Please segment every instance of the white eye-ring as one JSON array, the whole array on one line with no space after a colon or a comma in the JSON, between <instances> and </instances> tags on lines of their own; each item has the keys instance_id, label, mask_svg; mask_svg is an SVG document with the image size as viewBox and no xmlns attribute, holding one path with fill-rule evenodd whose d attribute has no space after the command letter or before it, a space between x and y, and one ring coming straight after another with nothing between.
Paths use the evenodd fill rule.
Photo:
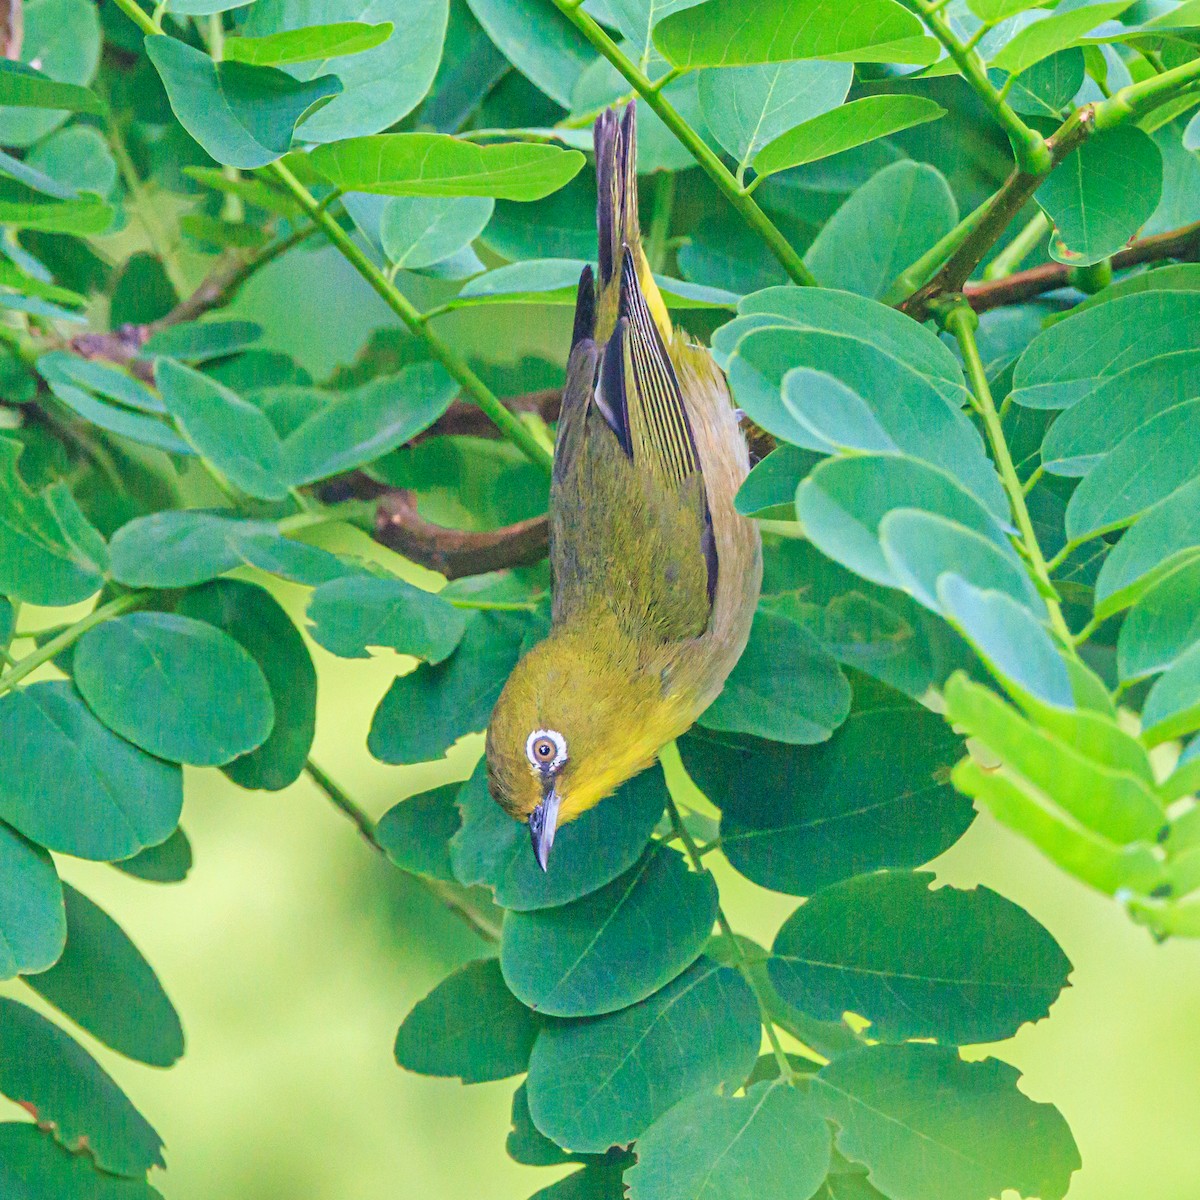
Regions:
<instances>
[{"instance_id":1,"label":"white eye-ring","mask_svg":"<svg viewBox=\"0 0 1200 1200\"><path fill-rule=\"evenodd\" d=\"M526 748L527 758L534 769L541 773L550 773L560 768L567 758L567 748L566 741L560 733L554 730L539 729L532 732L527 739Z\"/></svg>"}]
</instances>

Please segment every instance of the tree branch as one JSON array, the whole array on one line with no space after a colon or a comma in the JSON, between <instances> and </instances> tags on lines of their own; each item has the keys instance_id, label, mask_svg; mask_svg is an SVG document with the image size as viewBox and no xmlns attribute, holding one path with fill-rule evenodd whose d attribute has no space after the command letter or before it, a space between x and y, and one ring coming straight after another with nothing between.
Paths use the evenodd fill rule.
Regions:
<instances>
[{"instance_id":1,"label":"tree branch","mask_svg":"<svg viewBox=\"0 0 1200 1200\"><path fill-rule=\"evenodd\" d=\"M1064 264L1051 262L1000 279L963 287L963 294L977 313L1012 304L1016 304L1068 285L1071 268ZM1189 261L1200 259L1200 221L1179 229L1141 239L1113 256L1111 262L1114 270L1123 270L1143 263L1171 258Z\"/></svg>"}]
</instances>

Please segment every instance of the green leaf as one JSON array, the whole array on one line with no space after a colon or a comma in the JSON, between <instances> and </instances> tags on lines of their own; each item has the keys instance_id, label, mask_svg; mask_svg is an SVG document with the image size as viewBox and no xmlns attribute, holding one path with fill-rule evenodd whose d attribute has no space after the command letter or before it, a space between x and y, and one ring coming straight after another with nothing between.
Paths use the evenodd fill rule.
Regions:
<instances>
[{"instance_id":1,"label":"green leaf","mask_svg":"<svg viewBox=\"0 0 1200 1200\"><path fill-rule=\"evenodd\" d=\"M1130 6L1133 0L1108 0L1108 2L1086 4L1052 14L1025 26L1016 33L991 60L990 65L1016 75L1021 74L1036 63L1058 51L1078 43L1079 39L1102 23L1117 16Z\"/></svg>"},{"instance_id":2,"label":"green leaf","mask_svg":"<svg viewBox=\"0 0 1200 1200\"><path fill-rule=\"evenodd\" d=\"M1150 747L1189 734L1200 728L1200 642L1197 642L1174 663L1156 682L1146 697L1142 712L1143 739Z\"/></svg>"},{"instance_id":3,"label":"green leaf","mask_svg":"<svg viewBox=\"0 0 1200 1200\"><path fill-rule=\"evenodd\" d=\"M973 809L949 784L949 770L962 754L963 740L937 715L889 687L860 676L854 676L854 709L828 742L813 747L792 747L751 740L739 745L694 732L679 741L684 766L704 794L721 809L722 850L733 867L753 881L774 891L806 895L839 880L882 867L914 867L936 857L959 839L973 820Z\"/></svg>"},{"instance_id":4,"label":"green leaf","mask_svg":"<svg viewBox=\"0 0 1200 1200\"><path fill-rule=\"evenodd\" d=\"M1015 774L1088 829L1114 842L1155 841L1166 819L1145 760L1131 768L1129 762L1114 758L1123 735L1115 723L1106 731L1101 725L1099 745L1087 745L1080 726L1066 725L1060 737L1025 720L993 693L957 674L948 681L944 694L948 713L955 722L989 748L1009 772Z\"/></svg>"},{"instance_id":5,"label":"green leaf","mask_svg":"<svg viewBox=\"0 0 1200 1200\"><path fill-rule=\"evenodd\" d=\"M60 83L39 71L20 63L6 61L0 65L0 106L66 110L100 116L105 114L104 105L96 95L86 88L70 83Z\"/></svg>"},{"instance_id":6,"label":"green leaf","mask_svg":"<svg viewBox=\"0 0 1200 1200\"><path fill-rule=\"evenodd\" d=\"M873 298L881 298L900 273L953 228L958 221L958 208L947 181L935 167L902 160L882 169L851 195L823 227L805 256L806 264L823 286L835 287Z\"/></svg>"},{"instance_id":7,"label":"green leaf","mask_svg":"<svg viewBox=\"0 0 1200 1200\"><path fill-rule=\"evenodd\" d=\"M61 955L66 934L62 889L53 862L47 853L4 824L0 823L0 979L9 979L18 974L42 971L51 966Z\"/></svg>"},{"instance_id":8,"label":"green leaf","mask_svg":"<svg viewBox=\"0 0 1200 1200\"><path fill-rule=\"evenodd\" d=\"M614 1162L603 1160L590 1162L581 1170L567 1176L557 1183L536 1192L529 1200L624 1200L625 1190L623 1179L624 1162L619 1159Z\"/></svg>"},{"instance_id":9,"label":"green leaf","mask_svg":"<svg viewBox=\"0 0 1200 1200\"><path fill-rule=\"evenodd\" d=\"M1158 359L1164 375L1170 376L1175 354L1193 349L1200 338L1200 292L1171 290L1119 294L1108 302L1086 307L1043 332L1032 341L1014 368L1012 398L1013 402L1036 408L1065 408L1088 398L1111 379L1134 367L1150 371L1149 364Z\"/></svg>"},{"instance_id":10,"label":"green leaf","mask_svg":"<svg viewBox=\"0 0 1200 1200\"><path fill-rule=\"evenodd\" d=\"M177 824L182 806L182 782L179 768L147 756L114 734L92 715L69 682L39 682L0 697L0 737L13 751L0 762L0 817L32 840L53 850L102 861L125 858L165 840ZM124 673L128 665L122 662L116 669Z\"/></svg>"},{"instance_id":11,"label":"green leaf","mask_svg":"<svg viewBox=\"0 0 1200 1200\"><path fill-rule=\"evenodd\" d=\"M487 789L485 763L481 764L459 792L457 801L464 823L451 843L451 858L457 879L465 885L481 884L493 889L497 903L516 912L560 906L593 892L614 880L638 861L663 811L667 794L660 768L652 767L622 785L614 795L557 831L553 853L553 869L543 873L534 859L527 825L510 817L494 802Z\"/></svg>"},{"instance_id":12,"label":"green leaf","mask_svg":"<svg viewBox=\"0 0 1200 1200\"><path fill-rule=\"evenodd\" d=\"M1095 612L1097 617L1104 618L1136 602L1166 574L1193 557L1200 556L1200 480L1193 480L1145 512L1135 525L1126 531L1104 560L1095 584Z\"/></svg>"},{"instance_id":13,"label":"green leaf","mask_svg":"<svg viewBox=\"0 0 1200 1200\"><path fill-rule=\"evenodd\" d=\"M549 145L519 142L479 145L442 134L398 133L352 139L316 148L307 159L313 168L332 184L345 190L399 196L480 196L527 201L540 199L557 190L577 174L584 161L582 153Z\"/></svg>"},{"instance_id":14,"label":"green leaf","mask_svg":"<svg viewBox=\"0 0 1200 1200\"><path fill-rule=\"evenodd\" d=\"M117 923L89 899L69 885L63 885L67 928L66 948L53 968L25 980L31 988L102 1043L134 1060L158 1067L169 1067L184 1054L184 1034L177 1014L151 967Z\"/></svg>"},{"instance_id":15,"label":"green leaf","mask_svg":"<svg viewBox=\"0 0 1200 1200\"><path fill-rule=\"evenodd\" d=\"M760 177L819 160L937 119L945 114L945 109L926 97L903 94L882 94L857 99L806 121L769 142L754 158L753 167Z\"/></svg>"},{"instance_id":16,"label":"green leaf","mask_svg":"<svg viewBox=\"0 0 1200 1200\"><path fill-rule=\"evenodd\" d=\"M1046 608L1026 568L1010 545L999 544L964 526L934 513L902 508L889 511L879 523L879 541L891 573L905 591L934 612L943 612L937 594L938 579L947 572L956 574L978 588L1002 592L1026 608L1040 620L1045 620Z\"/></svg>"},{"instance_id":17,"label":"green leaf","mask_svg":"<svg viewBox=\"0 0 1200 1200\"><path fill-rule=\"evenodd\" d=\"M342 83L335 75L322 75L309 82L300 82L280 70L237 62L214 63L208 55L176 39L164 35L145 38L146 52L162 79L174 113L187 132L218 162L243 169L255 169L277 160L290 150L296 125L315 104L342 91Z\"/></svg>"},{"instance_id":18,"label":"green leaf","mask_svg":"<svg viewBox=\"0 0 1200 1200\"><path fill-rule=\"evenodd\" d=\"M568 1154L543 1135L536 1127L529 1112L526 1086L523 1081L514 1092L511 1113L511 1128L506 1140L506 1150L510 1158L519 1163L532 1166L548 1166L564 1164L575 1161L586 1161L586 1156Z\"/></svg>"},{"instance_id":19,"label":"green leaf","mask_svg":"<svg viewBox=\"0 0 1200 1200\"><path fill-rule=\"evenodd\" d=\"M449 198L396 196L385 203L380 230L383 251L389 262L403 269L416 270L442 261L470 244L485 228L493 213L495 203L488 197L459 197Z\"/></svg>"},{"instance_id":20,"label":"green leaf","mask_svg":"<svg viewBox=\"0 0 1200 1200\"><path fill-rule=\"evenodd\" d=\"M178 827L166 841L146 848L130 858L113 863L116 868L124 873L141 880L158 883L170 883L181 882L187 877L192 865L192 853L190 843L182 827Z\"/></svg>"},{"instance_id":21,"label":"green leaf","mask_svg":"<svg viewBox=\"0 0 1200 1200\"><path fill-rule=\"evenodd\" d=\"M194 453L191 447L163 422L154 417L97 399L88 392L65 381L64 377L57 373L46 376L54 396L85 421L135 442L187 457Z\"/></svg>"},{"instance_id":22,"label":"green leaf","mask_svg":"<svg viewBox=\"0 0 1200 1200\"><path fill-rule=\"evenodd\" d=\"M292 0L255 0L240 30L247 36L274 35L296 30L306 23L330 24L367 19L393 25L393 33L382 44L332 64L343 87L340 94L302 119L297 135L306 142L327 142L373 134L398 122L413 110L425 96L436 75L447 27L448 0L373 0L369 5L357 0L308 0L298 5ZM288 71L299 79L311 79L330 65L324 60Z\"/></svg>"},{"instance_id":23,"label":"green leaf","mask_svg":"<svg viewBox=\"0 0 1200 1200\"><path fill-rule=\"evenodd\" d=\"M1008 102L1018 113L1038 117L1061 119L1062 111L1070 104L1082 85L1085 77L1084 53L1080 48L1075 47L1058 51L1017 75L1009 89ZM1007 81L1003 72L995 71L988 74L995 87L1003 87Z\"/></svg>"},{"instance_id":24,"label":"green leaf","mask_svg":"<svg viewBox=\"0 0 1200 1200\"><path fill-rule=\"evenodd\" d=\"M794 515L794 496L800 482L821 459L815 453L787 445L781 445L752 467L751 471L740 487L735 498L735 509L743 516L773 517L790 520Z\"/></svg>"},{"instance_id":25,"label":"green leaf","mask_svg":"<svg viewBox=\"0 0 1200 1200\"><path fill-rule=\"evenodd\" d=\"M452 132L463 127L470 116L478 109L492 89L509 71L509 64L476 20L465 2L459 1L450 5L443 53L433 85L417 113L419 124L440 132Z\"/></svg>"},{"instance_id":26,"label":"green leaf","mask_svg":"<svg viewBox=\"0 0 1200 1200\"><path fill-rule=\"evenodd\" d=\"M66 1033L28 1008L9 999L0 999L0 1092L30 1108L39 1122L51 1125L53 1138L66 1148L77 1149L82 1139L98 1167L113 1174L134 1177L143 1176L151 1166L164 1166L161 1139L99 1065Z\"/></svg>"},{"instance_id":27,"label":"green leaf","mask_svg":"<svg viewBox=\"0 0 1200 1200\"><path fill-rule=\"evenodd\" d=\"M832 459L820 464L799 486L796 499L797 514L810 540L824 553L866 579L887 586L902 586L889 566L879 540L881 522L888 513L898 509L915 510L942 516L1006 550L1009 543L994 516L945 471L904 455L861 455L855 457Z\"/></svg>"},{"instance_id":28,"label":"green leaf","mask_svg":"<svg viewBox=\"0 0 1200 1200\"><path fill-rule=\"evenodd\" d=\"M1022 705L1041 702L1060 708L1072 708L1076 704L1066 663L1049 633L1028 610L1002 591L980 589L953 572L939 576L936 587L939 606L950 622L969 643L989 669Z\"/></svg>"},{"instance_id":29,"label":"green leaf","mask_svg":"<svg viewBox=\"0 0 1200 1200\"><path fill-rule=\"evenodd\" d=\"M635 1139L678 1101L721 1083L740 1085L754 1065L761 1038L759 1010L752 991L738 972L703 957L670 984L639 1004L599 1018L550 1024L540 1031L530 1059L527 1086L530 1111L537 1127L558 1144L576 1151L600 1153Z\"/></svg>"},{"instance_id":30,"label":"green leaf","mask_svg":"<svg viewBox=\"0 0 1200 1200\"><path fill-rule=\"evenodd\" d=\"M137 612L108 621L90 630L76 645L73 666L75 681L92 711L115 732L158 757L198 765L221 765L263 744L272 730L274 711L269 686L256 662L236 641L206 623L167 613Z\"/></svg>"},{"instance_id":31,"label":"green leaf","mask_svg":"<svg viewBox=\"0 0 1200 1200\"><path fill-rule=\"evenodd\" d=\"M1200 475L1200 398L1177 405L1144 422L1122 440L1076 488L1066 508L1066 533L1071 540L1079 540L1122 527Z\"/></svg>"},{"instance_id":32,"label":"green leaf","mask_svg":"<svg viewBox=\"0 0 1200 1200\"><path fill-rule=\"evenodd\" d=\"M142 1181L115 1177L98 1172L85 1156L69 1153L31 1123L0 1123L0 1192L21 1200L162 1200L160 1193Z\"/></svg>"},{"instance_id":33,"label":"green leaf","mask_svg":"<svg viewBox=\"0 0 1200 1200\"><path fill-rule=\"evenodd\" d=\"M23 6L24 35L20 40L20 56L26 64L37 64L37 70L52 80L67 84L86 86L94 79L100 59L102 39L97 7L88 0L28 0ZM69 116L65 108L42 112L9 108L0 110L0 143L6 147L28 147L66 122Z\"/></svg>"},{"instance_id":34,"label":"green leaf","mask_svg":"<svg viewBox=\"0 0 1200 1200\"><path fill-rule=\"evenodd\" d=\"M1065 159L1036 190L1035 199L1055 225L1056 235L1051 244L1051 256L1070 265L1086 265L1102 261L1124 246L1157 209L1162 189L1162 156L1152 137L1133 126L1124 126L1095 133ZM1092 11L1103 5L1061 14L1065 18Z\"/></svg>"},{"instance_id":35,"label":"green leaf","mask_svg":"<svg viewBox=\"0 0 1200 1200\"><path fill-rule=\"evenodd\" d=\"M595 57L591 47L570 21L548 0L467 0L473 14L495 44L518 70L548 96L564 107L570 107L572 91L582 71Z\"/></svg>"},{"instance_id":36,"label":"green leaf","mask_svg":"<svg viewBox=\"0 0 1200 1200\"><path fill-rule=\"evenodd\" d=\"M652 1125L637 1142L637 1164L626 1175L632 1200L731 1200L752 1195L756 1200L806 1200L818 1190L829 1167L830 1130L810 1095L777 1082L756 1083L741 1098L701 1094L683 1100Z\"/></svg>"},{"instance_id":37,"label":"green leaf","mask_svg":"<svg viewBox=\"0 0 1200 1200\"><path fill-rule=\"evenodd\" d=\"M142 347L142 357L162 356L188 362L197 362L228 355L258 342L264 333L262 327L252 321L219 319L183 323L166 327L155 332Z\"/></svg>"},{"instance_id":38,"label":"green leaf","mask_svg":"<svg viewBox=\"0 0 1200 1200\"><path fill-rule=\"evenodd\" d=\"M137 379L115 367L93 360L83 359L63 351L53 351L38 357L37 370L48 383L63 382L73 384L132 408L149 413L165 413L165 408L157 395Z\"/></svg>"},{"instance_id":39,"label":"green leaf","mask_svg":"<svg viewBox=\"0 0 1200 1200\"><path fill-rule=\"evenodd\" d=\"M441 663L454 652L466 632L467 619L465 613L432 593L398 579L353 575L326 582L314 592L307 611L312 638L339 657L369 658L368 647L388 647L431 663Z\"/></svg>"},{"instance_id":40,"label":"green leaf","mask_svg":"<svg viewBox=\"0 0 1200 1200\"><path fill-rule=\"evenodd\" d=\"M395 374L380 377L349 392L331 397L288 433L282 444L282 470L287 483L296 487L351 470L384 455L424 431L446 411L460 387L438 363L419 363L407 366Z\"/></svg>"},{"instance_id":41,"label":"green leaf","mask_svg":"<svg viewBox=\"0 0 1200 1200\"><path fill-rule=\"evenodd\" d=\"M17 471L24 445L11 437L0 437L0 593L35 604L66 605L84 600L100 587L102 581L94 560L68 537L47 497L31 494Z\"/></svg>"},{"instance_id":42,"label":"green leaf","mask_svg":"<svg viewBox=\"0 0 1200 1200\"><path fill-rule=\"evenodd\" d=\"M222 767L223 772L240 787L276 791L288 786L301 775L312 744L316 721L317 676L303 637L281 605L264 588L239 580L218 580L186 594L177 607L179 615L207 623L227 634L254 660L268 684L275 718L269 736L261 745Z\"/></svg>"},{"instance_id":43,"label":"green leaf","mask_svg":"<svg viewBox=\"0 0 1200 1200\"><path fill-rule=\"evenodd\" d=\"M247 36L228 39L224 47L225 61L237 61L254 65L280 66L357 54L375 48L388 40L394 29L390 22L374 24L353 21L309 26L259 37Z\"/></svg>"},{"instance_id":44,"label":"green leaf","mask_svg":"<svg viewBox=\"0 0 1200 1200\"><path fill-rule=\"evenodd\" d=\"M967 7L982 20L989 23L1001 21L1020 12L1040 6L1040 0L968 0Z\"/></svg>"},{"instance_id":45,"label":"green leaf","mask_svg":"<svg viewBox=\"0 0 1200 1200\"><path fill-rule=\"evenodd\" d=\"M400 1066L420 1074L460 1078L466 1084L507 1078L526 1070L541 1021L507 991L496 959L473 961L449 976L413 1008L400 1027L395 1046L395 1057Z\"/></svg>"},{"instance_id":46,"label":"green leaf","mask_svg":"<svg viewBox=\"0 0 1200 1200\"><path fill-rule=\"evenodd\" d=\"M238 489L261 499L279 500L286 497L289 488L284 476L283 449L270 422L260 409L195 369L183 366L170 358L157 362L156 376L166 407L191 445Z\"/></svg>"},{"instance_id":47,"label":"green leaf","mask_svg":"<svg viewBox=\"0 0 1200 1200\"><path fill-rule=\"evenodd\" d=\"M844 101L854 74L851 63L793 62L703 71L699 79L699 98L705 123L723 148L743 167L768 143L795 126L837 107Z\"/></svg>"},{"instance_id":48,"label":"green leaf","mask_svg":"<svg viewBox=\"0 0 1200 1200\"><path fill-rule=\"evenodd\" d=\"M114 212L111 206L94 196L86 196L79 199L64 200L48 203L30 203L8 200L0 201L0 223L16 229L81 236L104 233L112 223Z\"/></svg>"},{"instance_id":49,"label":"green leaf","mask_svg":"<svg viewBox=\"0 0 1200 1200\"><path fill-rule=\"evenodd\" d=\"M467 629L457 649L443 663L419 665L415 670L395 680L375 711L368 739L368 749L378 760L395 764L428 761L440 758L459 737L485 728L502 687L518 659L527 624L520 616L511 613L477 612L467 618ZM411 713L422 712L422 722L413 724Z\"/></svg>"},{"instance_id":50,"label":"green leaf","mask_svg":"<svg viewBox=\"0 0 1200 1200\"><path fill-rule=\"evenodd\" d=\"M691 873L680 853L653 844L634 867L597 891L565 905L525 912L508 912L504 922L500 961L505 980L512 993L531 1009L556 1017L588 1016L611 1012L642 1000L675 978L698 957L712 933L718 902L717 888L709 873Z\"/></svg>"},{"instance_id":51,"label":"green leaf","mask_svg":"<svg viewBox=\"0 0 1200 1200\"><path fill-rule=\"evenodd\" d=\"M670 63L678 67L723 66L817 58L858 62L896 62L926 64L938 59L938 46L926 35L919 19L893 0L855 0L848 7L844 0L709 0L702 7L665 17L654 29L654 43Z\"/></svg>"},{"instance_id":52,"label":"green leaf","mask_svg":"<svg viewBox=\"0 0 1200 1200\"><path fill-rule=\"evenodd\" d=\"M1011 1065L992 1059L963 1063L952 1048L923 1044L902 1046L875 1046L838 1058L822 1069L812 1084L812 1095L827 1117L838 1125L837 1146L847 1157L868 1167L871 1181L892 1200L986 1200L1009 1189L1045 1200L1061 1200L1081 1160L1068 1126L1055 1107L1030 1100L1016 1086L1020 1073Z\"/></svg>"},{"instance_id":53,"label":"green leaf","mask_svg":"<svg viewBox=\"0 0 1200 1200\"><path fill-rule=\"evenodd\" d=\"M804 627L772 612L760 610L754 616L749 643L718 696L698 720L699 724L714 731L747 734L781 743L808 744L825 741L845 719L850 709L851 689L835 660Z\"/></svg>"},{"instance_id":54,"label":"green leaf","mask_svg":"<svg viewBox=\"0 0 1200 1200\"><path fill-rule=\"evenodd\" d=\"M452 783L406 799L388 810L379 820L375 829L375 839L383 848L391 861L404 870L448 882L455 882L449 843L461 826L461 815L455 802L462 784Z\"/></svg>"},{"instance_id":55,"label":"green leaf","mask_svg":"<svg viewBox=\"0 0 1200 1200\"><path fill-rule=\"evenodd\" d=\"M1121 627L1117 644L1117 664L1119 678L1127 683L1167 669L1200 638L1200 556L1183 564L1167 574L1144 595L1132 609Z\"/></svg>"},{"instance_id":56,"label":"green leaf","mask_svg":"<svg viewBox=\"0 0 1200 1200\"><path fill-rule=\"evenodd\" d=\"M885 872L851 878L818 892L793 914L777 934L768 966L771 981L785 1002L818 1019L837 1021L848 1010L869 1019L871 1036L885 1042L932 1037L943 1043L970 1044L1012 1037L1023 1023L1042 1019L1066 984L1072 966L1051 936L1023 909L988 889L929 888L935 877L929 872Z\"/></svg>"}]
</instances>

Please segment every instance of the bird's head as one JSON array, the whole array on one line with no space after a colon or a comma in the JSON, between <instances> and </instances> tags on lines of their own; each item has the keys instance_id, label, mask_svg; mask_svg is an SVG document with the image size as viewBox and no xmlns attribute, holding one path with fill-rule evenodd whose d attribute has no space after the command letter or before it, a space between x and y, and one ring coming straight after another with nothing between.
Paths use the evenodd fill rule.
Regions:
<instances>
[{"instance_id":1,"label":"bird's head","mask_svg":"<svg viewBox=\"0 0 1200 1200\"><path fill-rule=\"evenodd\" d=\"M528 824L535 857L545 871L556 830L586 811L651 762L660 746L673 735L660 736L664 718L661 682L626 669L610 647L553 634L524 655L508 679L488 725L486 758L489 786L493 798L514 818Z\"/></svg>"}]
</instances>

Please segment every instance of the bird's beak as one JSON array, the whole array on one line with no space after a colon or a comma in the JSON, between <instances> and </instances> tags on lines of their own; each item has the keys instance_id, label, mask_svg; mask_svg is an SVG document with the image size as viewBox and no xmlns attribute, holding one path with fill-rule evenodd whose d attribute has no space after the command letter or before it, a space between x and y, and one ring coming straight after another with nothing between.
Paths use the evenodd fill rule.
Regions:
<instances>
[{"instance_id":1,"label":"bird's beak","mask_svg":"<svg viewBox=\"0 0 1200 1200\"><path fill-rule=\"evenodd\" d=\"M556 787L552 784L529 818L529 825L531 840L536 861L543 871L547 871L548 859L556 832L560 798Z\"/></svg>"}]
</instances>

